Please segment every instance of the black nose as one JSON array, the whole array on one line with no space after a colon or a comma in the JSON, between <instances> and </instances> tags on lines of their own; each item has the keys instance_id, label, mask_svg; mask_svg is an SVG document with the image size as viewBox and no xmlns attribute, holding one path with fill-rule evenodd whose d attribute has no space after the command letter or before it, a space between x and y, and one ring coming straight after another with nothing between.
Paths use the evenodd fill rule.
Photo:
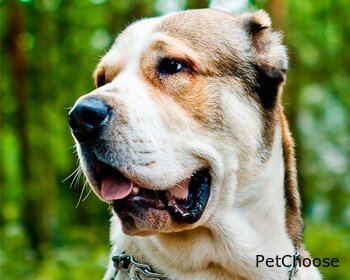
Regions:
<instances>
[{"instance_id":1,"label":"black nose","mask_svg":"<svg viewBox=\"0 0 350 280\"><path fill-rule=\"evenodd\" d=\"M76 137L79 142L85 143L93 141L97 139L100 135L102 128L107 125L110 115L110 107L104 102L99 99L95 98L86 98L77 103L72 110L68 113L69 119L69 124L75 137Z\"/></svg>"}]
</instances>

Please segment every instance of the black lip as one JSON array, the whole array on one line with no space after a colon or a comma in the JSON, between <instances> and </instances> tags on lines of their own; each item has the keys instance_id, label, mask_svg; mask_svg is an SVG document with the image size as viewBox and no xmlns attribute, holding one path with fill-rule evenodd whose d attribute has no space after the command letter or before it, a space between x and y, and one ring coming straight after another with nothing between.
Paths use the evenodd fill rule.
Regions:
<instances>
[{"instance_id":1,"label":"black lip","mask_svg":"<svg viewBox=\"0 0 350 280\"><path fill-rule=\"evenodd\" d=\"M189 187L189 193L186 201L173 198L168 191L156 191L142 188L139 194L135 195L131 194L124 199L113 201L112 205L114 210L120 217L124 217L143 209L154 208L160 210L167 210L176 221L191 224L197 222L201 217L204 211L210 196L210 191L211 177L209 173L209 169L205 168L198 171L192 175Z\"/></svg>"},{"instance_id":2,"label":"black lip","mask_svg":"<svg viewBox=\"0 0 350 280\"><path fill-rule=\"evenodd\" d=\"M203 169L203 170L195 172L192 176L189 188L189 194L187 199L187 203L178 203L178 199L174 204L174 200L168 199L167 208L175 219L187 223L194 223L198 221L202 215L207 204L210 195L210 191L211 177L208 169ZM167 191L167 197L169 194Z\"/></svg>"}]
</instances>

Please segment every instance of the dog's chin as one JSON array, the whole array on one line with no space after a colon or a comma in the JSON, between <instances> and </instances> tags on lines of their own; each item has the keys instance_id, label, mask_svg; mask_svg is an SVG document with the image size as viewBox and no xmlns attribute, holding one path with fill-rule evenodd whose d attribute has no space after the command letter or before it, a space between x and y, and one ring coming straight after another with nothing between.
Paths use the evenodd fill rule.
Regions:
<instances>
[{"instance_id":1,"label":"dog's chin","mask_svg":"<svg viewBox=\"0 0 350 280\"><path fill-rule=\"evenodd\" d=\"M127 211L123 211L117 210L121 208L116 204L118 203L113 203L113 209L118 216L121 222L122 226L122 230L125 234L130 235L146 236L161 233L173 232L177 227L177 223L173 219L169 212L165 210L161 210L149 207L150 208L145 208L132 205L129 206Z\"/></svg>"},{"instance_id":2,"label":"dog's chin","mask_svg":"<svg viewBox=\"0 0 350 280\"><path fill-rule=\"evenodd\" d=\"M192 175L186 178L164 190L153 190L151 186L144 187L139 185L133 181L133 178L129 178L125 176L117 169L108 164L98 161L94 169L94 190L101 199L111 204L114 213L119 217L122 224L122 229L125 234L132 235L150 235L158 233L164 233L177 231L189 227L199 221L206 207L210 194L210 190L211 178L209 168L200 168L192 173Z\"/></svg>"}]
</instances>

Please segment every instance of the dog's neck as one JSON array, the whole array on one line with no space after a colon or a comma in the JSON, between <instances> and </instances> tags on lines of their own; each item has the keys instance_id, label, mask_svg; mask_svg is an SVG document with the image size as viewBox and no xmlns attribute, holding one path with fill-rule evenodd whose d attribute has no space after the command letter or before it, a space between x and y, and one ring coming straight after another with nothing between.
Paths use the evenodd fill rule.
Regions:
<instances>
[{"instance_id":1,"label":"dog's neck","mask_svg":"<svg viewBox=\"0 0 350 280\"><path fill-rule=\"evenodd\" d=\"M200 227L193 230L170 234L163 234L147 237L128 237L112 233L112 242L117 245L123 244L122 250L147 263L151 265L159 264L160 271L166 271L171 275L173 269L185 271L196 271L209 279L225 279L223 275L227 274L227 279L232 279L231 271L235 271L237 279L244 277L255 279L263 279L270 275L273 280L279 275L287 275L286 267L263 267L256 269L256 261L257 255L262 255L266 258L278 256L293 255L295 248L295 241L301 237L291 235L295 229L288 224L294 219L287 210L299 205L299 197L296 188L295 178L288 178L288 176L294 176L295 166L288 166L294 163L294 158L285 159L286 155L293 158L291 143L284 143L291 140L284 118L276 126L273 146L271 151L271 155L264 165L264 169L252 180L250 185L241 187L237 194L235 205L223 215L222 211L214 214L207 226ZM298 196L295 198L287 198L290 193ZM114 240L115 236L119 236L120 240ZM121 250L119 246L114 253ZM121 228L119 224L113 228ZM298 208L296 215L300 213ZM186 254L182 251L186 249ZM215 278L217 274L219 278Z\"/></svg>"},{"instance_id":2,"label":"dog's neck","mask_svg":"<svg viewBox=\"0 0 350 280\"><path fill-rule=\"evenodd\" d=\"M222 240L222 242L212 242L217 245L217 253L226 250L229 257L222 258L223 267L229 267L229 263L224 264L225 259L231 261L231 268L241 276L250 279L275 279L286 274L285 267L279 268L260 267L257 270L256 263L257 255L262 255L266 258L275 258L276 256L293 255L296 245L300 245L294 243L295 237L291 235L289 221L290 215L298 215L299 212L289 213L287 211L290 202L295 203L294 198L287 198L286 190L297 192L296 185L285 185L297 182L291 180L288 176L296 174L287 173L293 171L296 166L286 166L286 164L294 164L294 157L292 162L285 159L286 154L285 148L294 149L288 146L290 143L284 144L285 137L290 137L289 132L282 119L276 125L273 143L270 156L258 171L249 180L245 180L245 185L238 185L236 195L235 204L226 216L215 216L213 225L225 225L223 228L214 230L215 233L221 233L221 239L218 235L216 240ZM231 243L225 243L227 238L231 238ZM298 193L294 193L299 199ZM220 259L220 253L216 256Z\"/></svg>"},{"instance_id":3,"label":"dog's neck","mask_svg":"<svg viewBox=\"0 0 350 280\"><path fill-rule=\"evenodd\" d=\"M251 228L250 232L254 232L257 236L255 238L260 239L263 244L271 248L277 244L281 247L281 241L293 245L293 238L289 235L288 228L288 218L286 215L286 205L285 183L289 181L286 177L285 155L283 143L283 131L282 122L276 125L270 156L258 170L251 174L251 178L237 187L237 193L233 212L237 212L245 224Z\"/></svg>"}]
</instances>

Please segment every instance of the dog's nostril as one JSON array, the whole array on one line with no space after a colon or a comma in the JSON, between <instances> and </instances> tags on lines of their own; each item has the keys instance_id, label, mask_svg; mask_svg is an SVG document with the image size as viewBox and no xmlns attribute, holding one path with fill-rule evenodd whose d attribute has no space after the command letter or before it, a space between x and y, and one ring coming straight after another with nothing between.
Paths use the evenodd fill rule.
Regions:
<instances>
[{"instance_id":1,"label":"dog's nostril","mask_svg":"<svg viewBox=\"0 0 350 280\"><path fill-rule=\"evenodd\" d=\"M95 98L86 98L77 103L72 110L68 113L69 119L69 124L73 132L77 139L81 142L85 142L89 141L94 140L100 136L101 128L107 124L110 116L110 107L104 102L99 99Z\"/></svg>"},{"instance_id":2,"label":"dog's nostril","mask_svg":"<svg viewBox=\"0 0 350 280\"><path fill-rule=\"evenodd\" d=\"M81 105L78 109L78 114L74 115L73 116L70 123L73 129L79 129L79 126L82 125L86 126L86 128L91 129L93 129L97 127L103 123L107 121L108 115L106 110L99 108L88 106L81 108Z\"/></svg>"}]
</instances>

